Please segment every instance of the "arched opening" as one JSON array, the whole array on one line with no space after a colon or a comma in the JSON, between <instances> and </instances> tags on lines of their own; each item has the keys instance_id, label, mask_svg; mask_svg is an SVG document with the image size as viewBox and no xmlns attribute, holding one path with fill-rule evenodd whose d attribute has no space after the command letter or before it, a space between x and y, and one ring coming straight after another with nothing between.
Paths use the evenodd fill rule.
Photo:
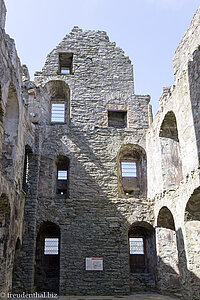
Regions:
<instances>
[{"instance_id":1,"label":"arched opening","mask_svg":"<svg viewBox=\"0 0 200 300\"><path fill-rule=\"evenodd\" d=\"M155 288L156 261L155 231L154 228L149 224L145 222L140 222L132 225L128 232L129 256L129 262L131 277L131 290L141 290L148 289Z\"/></svg>"},{"instance_id":2,"label":"arched opening","mask_svg":"<svg viewBox=\"0 0 200 300\"><path fill-rule=\"evenodd\" d=\"M0 289L6 286L6 268L7 270L6 264L7 260L8 244L9 234L10 214L10 206L8 198L5 194L2 194L0 198L0 263L1 267L0 278Z\"/></svg>"},{"instance_id":3,"label":"arched opening","mask_svg":"<svg viewBox=\"0 0 200 300\"><path fill-rule=\"evenodd\" d=\"M147 183L147 169L146 154L144 149L137 145L133 145L130 144L123 146L120 150L118 154L118 178L119 192L121 195L142 196L146 195Z\"/></svg>"},{"instance_id":4,"label":"arched opening","mask_svg":"<svg viewBox=\"0 0 200 300\"><path fill-rule=\"evenodd\" d=\"M169 230L175 231L175 227L174 220L173 216L171 212L168 208L164 206L164 208L163 206L159 212L157 223L157 226L160 227L167 229L171 229Z\"/></svg>"},{"instance_id":5,"label":"arched opening","mask_svg":"<svg viewBox=\"0 0 200 300\"><path fill-rule=\"evenodd\" d=\"M199 268L200 256L200 188L197 188L193 193L187 203L185 211L185 226L186 242L187 256L187 260L188 268L190 272L188 277L187 280L190 285L190 290L191 288L193 293L197 298L195 298L195 299L199 298L199 294L200 274Z\"/></svg>"},{"instance_id":6,"label":"arched opening","mask_svg":"<svg viewBox=\"0 0 200 300\"><path fill-rule=\"evenodd\" d=\"M64 195L68 197L69 195L69 161L68 157L64 156L58 156L56 159L56 194L59 195Z\"/></svg>"},{"instance_id":7,"label":"arched opening","mask_svg":"<svg viewBox=\"0 0 200 300\"><path fill-rule=\"evenodd\" d=\"M13 264L12 281L12 292L15 293L15 292L17 293L21 287L21 284L20 275L22 271L21 270L20 261L20 257L22 254L20 253L21 247L21 242L19 238L18 238L16 243L15 250L14 260Z\"/></svg>"},{"instance_id":8,"label":"arched opening","mask_svg":"<svg viewBox=\"0 0 200 300\"><path fill-rule=\"evenodd\" d=\"M70 90L68 85L63 81L59 80L54 80L56 81L50 81L46 84L46 88L49 96L51 100L50 106L50 122L52 123L69 124L70 118Z\"/></svg>"},{"instance_id":9,"label":"arched opening","mask_svg":"<svg viewBox=\"0 0 200 300\"><path fill-rule=\"evenodd\" d=\"M180 275L179 270L179 264L176 234L174 220L172 213L167 207L162 207L159 212L157 222L156 234L157 246L157 254L158 260L157 264L158 278L158 288L163 291L168 291L174 293L180 291L180 283L179 279Z\"/></svg>"},{"instance_id":10,"label":"arched opening","mask_svg":"<svg viewBox=\"0 0 200 300\"><path fill-rule=\"evenodd\" d=\"M8 93L7 103L6 105L6 109L3 126L4 128L4 132L2 146L2 167L3 171L7 176L8 178L13 179L14 171L14 166L17 146L18 144L18 129L19 113L18 100L17 96L16 91L13 85L10 85Z\"/></svg>"},{"instance_id":11,"label":"arched opening","mask_svg":"<svg viewBox=\"0 0 200 300\"><path fill-rule=\"evenodd\" d=\"M161 149L161 164L162 170L163 184L164 190L174 186L179 184L182 179L182 164L180 150L177 125L175 114L170 110L165 116L161 126L159 135L160 139Z\"/></svg>"},{"instance_id":12,"label":"arched opening","mask_svg":"<svg viewBox=\"0 0 200 300\"><path fill-rule=\"evenodd\" d=\"M59 293L59 284L60 262L60 230L59 226L54 223L47 221L48 222L43 222L40 226L37 237L36 244L36 253L35 276L35 281L36 291L39 292L49 291Z\"/></svg>"},{"instance_id":13,"label":"arched opening","mask_svg":"<svg viewBox=\"0 0 200 300\"><path fill-rule=\"evenodd\" d=\"M30 165L31 161L32 152L31 148L27 145L25 147L24 162L23 177L23 181L22 186L24 191L27 192L28 192L30 186L31 174L31 169Z\"/></svg>"}]
</instances>

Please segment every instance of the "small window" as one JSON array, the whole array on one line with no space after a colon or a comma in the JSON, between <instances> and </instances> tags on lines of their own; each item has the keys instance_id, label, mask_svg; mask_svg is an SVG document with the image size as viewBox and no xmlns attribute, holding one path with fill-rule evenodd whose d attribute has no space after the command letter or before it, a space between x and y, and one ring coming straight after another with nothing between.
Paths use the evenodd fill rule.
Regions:
<instances>
[{"instance_id":1,"label":"small window","mask_svg":"<svg viewBox=\"0 0 200 300\"><path fill-rule=\"evenodd\" d=\"M122 177L137 177L137 169L136 162L121 162L122 170Z\"/></svg>"},{"instance_id":2,"label":"small window","mask_svg":"<svg viewBox=\"0 0 200 300\"><path fill-rule=\"evenodd\" d=\"M127 112L125 111L108 111L108 125L109 127L120 128L126 128L127 126Z\"/></svg>"},{"instance_id":3,"label":"small window","mask_svg":"<svg viewBox=\"0 0 200 300\"><path fill-rule=\"evenodd\" d=\"M72 68L73 54L71 53L60 53L59 56L59 69L60 67L59 73L63 75L73 74L72 73Z\"/></svg>"},{"instance_id":4,"label":"small window","mask_svg":"<svg viewBox=\"0 0 200 300\"><path fill-rule=\"evenodd\" d=\"M44 254L47 255L58 255L59 253L59 239L57 238L45 238L44 249Z\"/></svg>"},{"instance_id":5,"label":"small window","mask_svg":"<svg viewBox=\"0 0 200 300\"><path fill-rule=\"evenodd\" d=\"M67 180L67 170L61 170L63 171L59 170L58 171L58 180Z\"/></svg>"},{"instance_id":6,"label":"small window","mask_svg":"<svg viewBox=\"0 0 200 300\"><path fill-rule=\"evenodd\" d=\"M51 106L51 122L60 123L64 123L65 121L65 103L52 103Z\"/></svg>"},{"instance_id":7,"label":"small window","mask_svg":"<svg viewBox=\"0 0 200 300\"><path fill-rule=\"evenodd\" d=\"M129 238L130 252L130 254L136 255L138 254L142 254L143 256L144 252L144 243L143 238Z\"/></svg>"}]
</instances>

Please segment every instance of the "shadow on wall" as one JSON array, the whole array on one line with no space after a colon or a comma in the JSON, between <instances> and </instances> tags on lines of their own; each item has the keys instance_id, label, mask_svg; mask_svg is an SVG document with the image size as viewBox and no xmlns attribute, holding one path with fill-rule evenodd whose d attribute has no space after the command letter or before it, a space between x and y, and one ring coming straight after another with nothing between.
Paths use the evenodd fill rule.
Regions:
<instances>
[{"instance_id":1,"label":"shadow on wall","mask_svg":"<svg viewBox=\"0 0 200 300\"><path fill-rule=\"evenodd\" d=\"M7 256L9 239L9 235L10 215L10 206L8 197L4 194L2 194L0 198L0 264L1 268L0 277L0 290L6 286L6 280L7 270L6 272L8 258Z\"/></svg>"},{"instance_id":2,"label":"shadow on wall","mask_svg":"<svg viewBox=\"0 0 200 300\"><path fill-rule=\"evenodd\" d=\"M133 214L135 224L142 221L153 222L152 207L148 201L132 197L126 199L120 198L113 202L113 185L117 186L117 169L111 168L110 159L110 153L106 154L110 141L108 132L98 136L98 142L96 136L97 132L88 132L87 136L75 128L71 127L62 149L56 151L63 151L63 155L69 155L69 176L70 180L69 197L65 195L56 195L56 190L47 192L48 187L52 188L52 177L55 167L54 157L59 153L53 153L51 157L42 157L42 167L40 171L40 181L41 189L38 197L40 217L39 224L43 221L56 222L59 227L61 243L60 252L60 286L54 287L63 295L101 295L128 294L130 290L130 280L131 276L128 250L129 246L127 231L133 225L126 220ZM179 267L183 290L187 289L185 276L187 268L184 246L184 242L177 242L179 251ZM104 272L85 271L85 257L104 257ZM56 149L57 139L63 141L63 133L55 130L56 139L49 138L44 141L43 153L49 153L48 149ZM161 256L161 263L169 274L174 274L177 270L172 270ZM46 282L40 282L36 289L41 290L46 290ZM133 230L134 238L138 238L141 233L141 228ZM156 251L150 251L149 258L153 257L157 262ZM28 245L34 252L34 236ZM42 256L36 256L36 270ZM150 246L154 235L152 230L150 235L146 233L146 237L151 236ZM141 289L145 290L145 281L140 283ZM58 231L49 238L58 238ZM187 295L193 293L188 287ZM39 233L38 238L39 247L41 247ZM73 145L75 151L70 151ZM153 249L154 245L146 249ZM32 268L32 260L29 264ZM23 239L23 243L28 242ZM117 167L117 158L115 158L116 163Z\"/></svg>"},{"instance_id":3,"label":"shadow on wall","mask_svg":"<svg viewBox=\"0 0 200 300\"><path fill-rule=\"evenodd\" d=\"M192 110L193 117L194 123L194 127L196 136L196 140L198 151L198 156L199 162L200 164L200 138L199 140L200 132L200 122L199 113L200 109L199 105L200 93L199 95L200 87L200 51L196 50L193 54L193 60L189 62L188 67L188 75L189 81L190 95Z\"/></svg>"}]
</instances>

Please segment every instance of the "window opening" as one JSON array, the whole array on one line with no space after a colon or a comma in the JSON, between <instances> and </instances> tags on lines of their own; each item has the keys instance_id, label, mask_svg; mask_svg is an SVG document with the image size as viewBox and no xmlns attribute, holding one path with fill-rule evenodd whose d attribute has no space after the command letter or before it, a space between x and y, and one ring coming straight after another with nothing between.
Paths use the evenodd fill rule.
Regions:
<instances>
[{"instance_id":1,"label":"window opening","mask_svg":"<svg viewBox=\"0 0 200 300\"><path fill-rule=\"evenodd\" d=\"M68 170L64 171L59 170L58 173L58 180L67 180L67 171Z\"/></svg>"},{"instance_id":2,"label":"window opening","mask_svg":"<svg viewBox=\"0 0 200 300\"><path fill-rule=\"evenodd\" d=\"M144 243L143 238L129 238L130 252L130 254L136 255L139 254L143 254L144 256Z\"/></svg>"},{"instance_id":3,"label":"window opening","mask_svg":"<svg viewBox=\"0 0 200 300\"><path fill-rule=\"evenodd\" d=\"M109 127L120 128L126 128L127 126L127 112L125 111L108 111L108 125Z\"/></svg>"},{"instance_id":4,"label":"window opening","mask_svg":"<svg viewBox=\"0 0 200 300\"><path fill-rule=\"evenodd\" d=\"M59 251L59 239L57 238L45 238L44 250L44 254L47 255L58 255Z\"/></svg>"},{"instance_id":5,"label":"window opening","mask_svg":"<svg viewBox=\"0 0 200 300\"><path fill-rule=\"evenodd\" d=\"M52 103L51 106L51 122L53 122L64 123L65 121L65 103Z\"/></svg>"},{"instance_id":6,"label":"window opening","mask_svg":"<svg viewBox=\"0 0 200 300\"><path fill-rule=\"evenodd\" d=\"M69 184L68 180L68 176L69 162L68 158L64 157L60 158L59 158L56 164L57 166L57 178L56 189L56 193L61 195L66 194L68 194L68 184Z\"/></svg>"},{"instance_id":7,"label":"window opening","mask_svg":"<svg viewBox=\"0 0 200 300\"><path fill-rule=\"evenodd\" d=\"M72 68L73 54L71 53L60 53L59 56L59 61L60 71L59 69L60 74L65 75L72 74Z\"/></svg>"},{"instance_id":8,"label":"window opening","mask_svg":"<svg viewBox=\"0 0 200 300\"><path fill-rule=\"evenodd\" d=\"M122 177L137 177L137 169L136 162L121 162L122 170Z\"/></svg>"}]
</instances>

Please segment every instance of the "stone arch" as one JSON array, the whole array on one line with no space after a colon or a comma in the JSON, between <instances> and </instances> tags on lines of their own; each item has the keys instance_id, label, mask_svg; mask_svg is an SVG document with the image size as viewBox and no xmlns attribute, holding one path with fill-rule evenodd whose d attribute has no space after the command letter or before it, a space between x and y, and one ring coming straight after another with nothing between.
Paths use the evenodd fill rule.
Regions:
<instances>
[{"instance_id":1,"label":"stone arch","mask_svg":"<svg viewBox=\"0 0 200 300\"><path fill-rule=\"evenodd\" d=\"M15 292L17 293L21 287L21 280L20 276L21 272L20 260L23 254L22 252L21 254L21 248L22 244L20 238L18 237L15 245L15 249L13 265L12 278L12 292L15 293Z\"/></svg>"},{"instance_id":2,"label":"stone arch","mask_svg":"<svg viewBox=\"0 0 200 300\"><path fill-rule=\"evenodd\" d=\"M161 163L162 171L163 185L164 189L168 189L174 186L179 184L182 179L182 163L180 149L178 131L176 117L173 111L169 111L165 116L162 122L159 133L161 149Z\"/></svg>"},{"instance_id":3,"label":"stone arch","mask_svg":"<svg viewBox=\"0 0 200 300\"><path fill-rule=\"evenodd\" d=\"M188 201L186 205L184 218L185 222L196 221L200 221L200 188L197 188L193 193Z\"/></svg>"},{"instance_id":4,"label":"stone arch","mask_svg":"<svg viewBox=\"0 0 200 300\"><path fill-rule=\"evenodd\" d=\"M141 146L133 144L129 144L122 146L118 153L117 159L118 163L118 183L119 191L120 195L145 196L147 192L147 167L146 152ZM127 164L127 168L131 167L133 171L132 178L126 173L126 165L123 172L123 164Z\"/></svg>"},{"instance_id":5,"label":"stone arch","mask_svg":"<svg viewBox=\"0 0 200 300\"><path fill-rule=\"evenodd\" d=\"M16 91L14 86L11 84L8 91L8 96L6 105L6 109L3 124L4 130L2 146L2 165L4 173L11 179L13 179L14 173L14 168L16 153L16 151L18 143L18 132L19 114L19 110L18 99Z\"/></svg>"},{"instance_id":6,"label":"stone arch","mask_svg":"<svg viewBox=\"0 0 200 300\"><path fill-rule=\"evenodd\" d=\"M56 113L58 112L53 110L53 105L55 105L59 104L64 106L64 121L62 122L61 120L61 123L66 123L69 124L70 120L70 89L68 85L64 81L60 80L54 80L47 82L45 86L47 91L48 96L49 95L51 107L50 108L50 118L51 122L60 123L59 118L57 120L55 115L53 118L53 113L58 114Z\"/></svg>"},{"instance_id":7,"label":"stone arch","mask_svg":"<svg viewBox=\"0 0 200 300\"><path fill-rule=\"evenodd\" d=\"M180 290L180 283L179 276L180 278L178 252L176 231L175 230L175 225L174 218L170 210L165 206L160 209L157 220L156 237L157 245L157 256L158 260L157 262L158 282L158 286L159 290L164 291L168 291L172 293L179 292Z\"/></svg>"},{"instance_id":8,"label":"stone arch","mask_svg":"<svg viewBox=\"0 0 200 300\"><path fill-rule=\"evenodd\" d=\"M36 258L35 269L35 281L36 291L39 292L49 291L59 293L59 284L60 262L60 228L57 224L47 221L41 223L37 236L36 243L36 253L35 260Z\"/></svg>"},{"instance_id":9,"label":"stone arch","mask_svg":"<svg viewBox=\"0 0 200 300\"><path fill-rule=\"evenodd\" d=\"M148 289L154 289L156 284L155 280L156 276L156 253L155 234L155 230L152 225L146 222L136 222L129 227L128 234L129 256L129 260L131 284L131 290L135 291L140 290L144 290L144 285Z\"/></svg>"},{"instance_id":10,"label":"stone arch","mask_svg":"<svg viewBox=\"0 0 200 300\"><path fill-rule=\"evenodd\" d=\"M194 295L196 295L199 299L199 294L200 274L199 270L200 252L200 188L194 189L194 191L186 205L184 218L185 222L185 232L186 238L185 245L186 243L187 261L187 265L190 272L187 280Z\"/></svg>"},{"instance_id":11,"label":"stone arch","mask_svg":"<svg viewBox=\"0 0 200 300\"><path fill-rule=\"evenodd\" d=\"M10 216L11 215L10 208L9 200L7 196L8 195L2 194L0 197L0 263L1 267L0 280L0 289L6 286L6 278L7 262L8 242L9 238L9 234Z\"/></svg>"}]
</instances>

